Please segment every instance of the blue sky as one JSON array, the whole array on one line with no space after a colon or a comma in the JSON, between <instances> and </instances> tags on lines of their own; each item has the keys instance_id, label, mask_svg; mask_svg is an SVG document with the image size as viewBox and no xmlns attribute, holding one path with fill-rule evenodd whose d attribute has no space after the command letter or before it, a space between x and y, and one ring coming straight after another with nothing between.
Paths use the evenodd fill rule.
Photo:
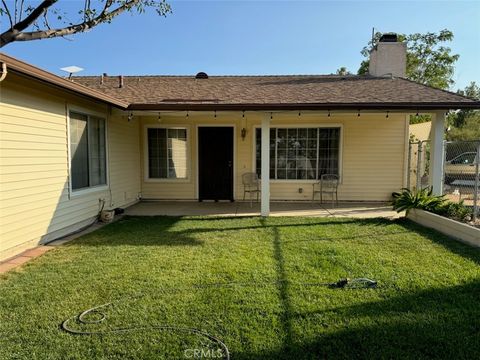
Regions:
<instances>
[{"instance_id":1,"label":"blue sky","mask_svg":"<svg viewBox=\"0 0 480 360\"><path fill-rule=\"evenodd\" d=\"M472 81L480 82L480 1L267 1L171 1L173 13L164 18L151 11L141 15L123 14L110 24L102 25L87 33L73 36L71 41L56 39L10 44L1 50L7 53L58 74L60 67L75 65L85 68L83 75L107 73L112 75L151 74L194 74L201 70L211 74L316 74L331 73L343 65L355 73L362 59L360 52L371 36L372 26L383 32L392 31L406 33L436 31L447 28L453 31L456 37L450 47L461 56L456 68L454 89L462 88ZM74 0L69 0L69 6L75 5Z\"/></svg>"}]
</instances>

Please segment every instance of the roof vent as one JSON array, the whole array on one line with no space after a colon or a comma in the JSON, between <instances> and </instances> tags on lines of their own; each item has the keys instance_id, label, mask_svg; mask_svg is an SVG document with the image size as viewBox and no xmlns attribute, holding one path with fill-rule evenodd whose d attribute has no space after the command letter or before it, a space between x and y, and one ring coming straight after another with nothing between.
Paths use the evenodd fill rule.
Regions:
<instances>
[{"instance_id":1,"label":"roof vent","mask_svg":"<svg viewBox=\"0 0 480 360\"><path fill-rule=\"evenodd\" d=\"M197 79L208 79L208 74L204 72L198 72L195 77Z\"/></svg>"},{"instance_id":2,"label":"roof vent","mask_svg":"<svg viewBox=\"0 0 480 360\"><path fill-rule=\"evenodd\" d=\"M398 42L398 37L396 33L385 33L380 37L379 42Z\"/></svg>"}]
</instances>

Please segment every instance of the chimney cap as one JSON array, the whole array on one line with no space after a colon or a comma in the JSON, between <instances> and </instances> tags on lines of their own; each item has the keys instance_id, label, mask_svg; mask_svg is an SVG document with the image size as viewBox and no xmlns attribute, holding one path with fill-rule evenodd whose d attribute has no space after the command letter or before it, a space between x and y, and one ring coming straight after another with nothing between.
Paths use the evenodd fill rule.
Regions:
<instances>
[{"instance_id":1,"label":"chimney cap","mask_svg":"<svg viewBox=\"0 0 480 360\"><path fill-rule=\"evenodd\" d=\"M198 72L195 77L195 79L208 79L209 77L207 73L203 72Z\"/></svg>"},{"instance_id":2,"label":"chimney cap","mask_svg":"<svg viewBox=\"0 0 480 360\"><path fill-rule=\"evenodd\" d=\"M384 35L383 33L379 40L379 42L398 42L398 35L395 33L385 33Z\"/></svg>"}]
</instances>

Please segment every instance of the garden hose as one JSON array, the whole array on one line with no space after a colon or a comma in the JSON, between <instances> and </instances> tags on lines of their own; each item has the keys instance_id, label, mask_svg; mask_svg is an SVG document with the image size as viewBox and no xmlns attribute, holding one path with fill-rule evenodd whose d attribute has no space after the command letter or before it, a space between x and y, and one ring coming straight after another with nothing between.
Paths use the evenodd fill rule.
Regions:
<instances>
[{"instance_id":1,"label":"garden hose","mask_svg":"<svg viewBox=\"0 0 480 360\"><path fill-rule=\"evenodd\" d=\"M230 360L230 355L229 350L225 343L218 338L202 330L195 328L172 325L164 325L150 324L143 326L138 326L124 327L107 330L96 331L84 330L77 330L69 326L72 321L85 325L99 324L106 320L108 316L101 310L107 307L113 306L114 302L110 302L85 310L77 316L69 318L62 322L61 329L71 334L78 335L94 335L122 333L136 331L149 330L166 331L184 333L188 333L203 337L218 345L222 351L225 359ZM331 288L344 289L350 288L354 289L365 288L374 288L378 285L376 281L366 278L359 278L353 279L345 278L333 283L290 283L286 280L278 280L269 282L257 283L238 283L234 282L226 283L221 283L199 284L192 287L178 288L167 288L161 290L170 290L195 289L214 287L243 286L258 286L271 285L278 286L282 284L305 287L312 286L327 286ZM138 299L144 297L141 295L116 300L118 301L128 299ZM90 315L97 315L97 319L85 319Z\"/></svg>"}]
</instances>

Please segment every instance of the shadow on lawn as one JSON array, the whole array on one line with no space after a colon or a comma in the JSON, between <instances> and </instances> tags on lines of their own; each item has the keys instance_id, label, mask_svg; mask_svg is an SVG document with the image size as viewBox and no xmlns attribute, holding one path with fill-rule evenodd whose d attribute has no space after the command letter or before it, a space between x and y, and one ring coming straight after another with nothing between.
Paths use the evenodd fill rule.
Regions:
<instances>
[{"instance_id":1,"label":"shadow on lawn","mask_svg":"<svg viewBox=\"0 0 480 360\"><path fill-rule=\"evenodd\" d=\"M198 235L217 232L233 232L245 230L271 229L303 227L353 224L359 226L379 226L383 227L395 224L389 219L344 219L340 218L332 219L320 218L288 223L282 223L280 218L271 218L266 220L259 217L242 218L234 217L230 218L226 217L199 218L166 216L144 217L134 217L127 216L121 220L105 227L93 233L96 237L87 235L82 238L82 245L90 245L94 246L103 245L121 245L184 246L196 246L204 244ZM324 235L314 240L348 240L353 236L337 237ZM225 220L242 221L247 218L251 223L244 226L238 226L238 223L229 227ZM175 225L181 221L192 226L175 229ZM379 233L379 235L393 235L405 232L393 232ZM218 226L201 227L204 222L213 223ZM372 234L359 235L355 233L355 238L362 237L370 238ZM300 238L295 241L302 241Z\"/></svg>"},{"instance_id":2,"label":"shadow on lawn","mask_svg":"<svg viewBox=\"0 0 480 360\"><path fill-rule=\"evenodd\" d=\"M183 218L177 217L158 217L158 221L152 221L153 217L126 217L121 220L106 226L90 234L85 235L76 241L66 244L71 245L78 244L84 246L117 246L121 245L144 246L199 246L203 244L203 241L193 236L193 233L186 231L172 231L172 228Z\"/></svg>"},{"instance_id":3,"label":"shadow on lawn","mask_svg":"<svg viewBox=\"0 0 480 360\"><path fill-rule=\"evenodd\" d=\"M281 240L279 231L277 227L273 227L273 256L276 262L277 280L279 283L279 292L282 308L282 313L280 318L285 336L285 353L289 354L291 350L291 346L293 341L293 335L291 319L291 315L293 311L289 295L288 280L287 273L285 267L285 262L281 246Z\"/></svg>"},{"instance_id":4,"label":"shadow on lawn","mask_svg":"<svg viewBox=\"0 0 480 360\"><path fill-rule=\"evenodd\" d=\"M382 226L391 225L393 221L382 219L330 219L320 218L313 220L302 221L287 223L281 223L279 219L272 218L267 220L259 217L242 218L214 217L198 218L174 216L159 216L145 217L127 216L123 219L85 236L72 243L93 246L106 245L113 246L117 245L166 246L195 246L202 245L203 241L197 235L204 234L246 230L267 229L329 225L345 225L349 224ZM325 237L318 240L341 240L341 238L323 236ZM237 222L243 222L246 218L250 223L244 226L239 226ZM230 226L226 220L236 220L235 224ZM211 225L212 221L215 226L202 227L204 223ZM181 221L182 226L178 228L174 227Z\"/></svg>"},{"instance_id":5,"label":"shadow on lawn","mask_svg":"<svg viewBox=\"0 0 480 360\"><path fill-rule=\"evenodd\" d=\"M332 308L330 311L314 313L284 313L285 320L288 324L286 342L282 348L274 351L236 353L231 356L237 359L300 359L339 358L343 359L360 358L410 358L414 359L423 358L480 358L480 309L477 304L480 293L480 280L465 284L448 288L422 291L381 301L347 307ZM292 322L310 318L321 319L322 315L326 316L331 312L340 313L344 320L341 330L328 331L327 327L324 334L319 334L315 340L305 341L301 334L292 334L291 330ZM357 324L350 325L348 319L355 318ZM287 311L291 311L291 305L283 307Z\"/></svg>"},{"instance_id":6,"label":"shadow on lawn","mask_svg":"<svg viewBox=\"0 0 480 360\"><path fill-rule=\"evenodd\" d=\"M281 321L284 339L282 348L276 351L233 353L233 357L239 359L302 359L339 358L343 359L364 358L480 358L480 308L477 304L480 297L480 280L448 288L426 290L390 298L386 300L344 307L335 307L328 311L301 313L295 313L289 293L288 279L282 247L281 235L279 230L282 226L268 226L262 218L262 225L272 228L273 244L273 255L276 262L277 278L280 282L279 287L279 295L282 306ZM295 334L293 327L294 322L312 318L319 319L329 313L340 313L346 321L340 330L328 331L309 342L304 340L301 333ZM408 231L416 231L431 240L441 244L457 254L465 256L479 263L480 253L472 253L468 246L456 242L438 233L430 231L409 221L394 221ZM349 328L349 318L360 319L359 324ZM368 221L368 223L385 224L383 220Z\"/></svg>"},{"instance_id":7,"label":"shadow on lawn","mask_svg":"<svg viewBox=\"0 0 480 360\"><path fill-rule=\"evenodd\" d=\"M451 238L435 230L427 228L415 223L409 219L401 218L403 219L398 219L394 222L407 230L415 232L423 236L427 239L444 247L453 253L457 254L470 260L480 265L480 249L465 244Z\"/></svg>"}]
</instances>

